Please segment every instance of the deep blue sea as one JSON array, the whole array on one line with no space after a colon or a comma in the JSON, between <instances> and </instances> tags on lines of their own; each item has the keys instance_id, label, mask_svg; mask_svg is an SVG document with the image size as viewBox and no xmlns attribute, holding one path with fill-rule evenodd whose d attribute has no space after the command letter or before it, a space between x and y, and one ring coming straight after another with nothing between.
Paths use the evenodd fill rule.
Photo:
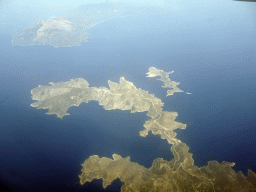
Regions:
<instances>
[{"instance_id":1,"label":"deep blue sea","mask_svg":"<svg viewBox=\"0 0 256 192\"><path fill-rule=\"evenodd\" d=\"M187 21L188 15L172 18L165 15L158 16L143 16L139 18L125 18L110 20L95 26L89 30L90 34L88 41L83 43L79 47L56 48L49 46L11 46L12 37L7 34L0 34L0 177L1 183L14 191L45 191L49 192L70 191L103 191L100 180L95 180L90 184L80 186L78 176L81 172L83 162L92 155L111 158L114 152L124 157L130 156L132 161L149 168L154 160L160 157L170 161L173 157L169 144L158 136L150 134L145 138L139 136L139 131L143 130L143 123L150 118L144 113L131 113L127 111L113 110L107 111L95 101L84 103L77 107L71 107L68 111L70 115L60 119L53 115L46 115L47 110L34 108L29 105L33 102L30 91L39 85L46 85L50 82L68 81L73 78L85 78L92 87L108 86L108 79L117 83L122 75L127 80L133 82L136 87L148 91L163 101L165 111L176 111L179 115L177 120L188 125L185 130L177 130L177 138L188 145L197 166L206 166L209 160L235 162L234 171L242 171L246 176L248 168L256 172L256 59L255 55L256 49L255 43L256 39L255 26L220 18L214 16L200 20ZM172 96L166 97L166 89L162 88L163 82L145 76L151 66L166 71L175 71L169 76L172 80L180 82L179 88L193 94L176 93ZM112 186L107 187L106 191L120 191L121 183L117 179Z\"/></svg>"}]
</instances>

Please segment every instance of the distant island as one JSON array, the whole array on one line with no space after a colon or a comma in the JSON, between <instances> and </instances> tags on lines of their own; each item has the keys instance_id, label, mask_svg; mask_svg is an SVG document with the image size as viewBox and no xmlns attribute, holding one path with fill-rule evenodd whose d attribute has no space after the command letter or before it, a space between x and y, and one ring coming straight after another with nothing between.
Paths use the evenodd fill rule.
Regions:
<instances>
[{"instance_id":1,"label":"distant island","mask_svg":"<svg viewBox=\"0 0 256 192\"><path fill-rule=\"evenodd\" d=\"M170 12L170 7L144 6L136 6L135 4L116 2L103 2L105 3L88 4L82 5L72 9L60 15L54 16L54 15L37 22L37 23L25 28L24 30L19 32L15 31L12 41L12 45L17 46L30 46L35 45L48 46L52 46L56 48L63 47L67 47L80 46L82 42L87 42L88 36L88 30L94 26L111 19L119 18L123 18L129 16L137 16L147 14L154 15Z\"/></svg>"},{"instance_id":2,"label":"distant island","mask_svg":"<svg viewBox=\"0 0 256 192\"><path fill-rule=\"evenodd\" d=\"M104 157L100 159L98 155L90 156L83 164L82 172L79 176L81 185L91 181L96 178L102 178L104 188L111 184L114 179L118 178L125 183L120 190L127 192L132 192L136 191L141 192L147 191L155 192L178 191L221 191L239 192L242 191L256 191L256 174L249 169L247 177L241 172L236 173L232 168L236 163L211 161L205 166L200 168L194 165L194 161L187 145L178 139L174 130L178 129L185 129L187 125L174 120L179 115L175 112L163 111L163 104L161 100L148 92L136 87L130 82L121 77L118 84L108 80L109 88L103 87L89 87L89 83L85 79L79 78L64 82L54 83L50 83L51 86L40 86L31 90L32 99L37 101L30 105L39 109L48 109L47 114L54 114L61 118L70 113L66 113L71 106L79 106L82 102L87 103L92 100L98 101L106 110L111 110L115 109L124 110L129 110L133 113L147 111L147 116L152 118L144 123L145 130L140 132L140 136L147 137L149 130L155 135L160 135L162 139L166 139L171 146L171 151L175 157L170 161L166 161L161 158L155 159L151 167L148 169L134 162L130 162L130 157L123 158L117 154L113 154L113 159ZM164 82L164 87L169 89L166 96L172 95L177 92L184 92L177 87L180 83L170 80L169 75L174 72L165 72L150 66L147 76L150 77L160 76L160 80Z\"/></svg>"},{"instance_id":3,"label":"distant island","mask_svg":"<svg viewBox=\"0 0 256 192\"><path fill-rule=\"evenodd\" d=\"M31 27L23 32L18 34L13 38L12 43L14 45L48 45L56 47L64 47L79 46L81 43L86 41L87 37L86 33L80 31L79 28L72 20L59 18L49 18L37 23L37 25Z\"/></svg>"}]
</instances>

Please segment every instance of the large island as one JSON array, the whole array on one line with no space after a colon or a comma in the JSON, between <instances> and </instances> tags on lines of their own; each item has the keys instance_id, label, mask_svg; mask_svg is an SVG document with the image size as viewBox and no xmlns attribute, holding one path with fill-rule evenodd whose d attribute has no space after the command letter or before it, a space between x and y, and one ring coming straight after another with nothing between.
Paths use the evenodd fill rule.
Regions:
<instances>
[{"instance_id":1,"label":"large island","mask_svg":"<svg viewBox=\"0 0 256 192\"><path fill-rule=\"evenodd\" d=\"M171 146L171 151L175 157L170 161L166 161L161 158L155 159L151 167L148 169L134 162L130 162L130 157L123 158L117 154L113 154L113 159L104 157L100 159L98 155L90 156L83 164L82 172L79 176L81 185L91 181L96 178L102 178L104 188L111 184L114 179L118 178L125 183L122 187L122 191L128 192L156 192L179 191L208 191L219 192L228 191L232 192L249 191L256 191L256 174L249 169L247 177L241 172L235 172L232 168L236 163L209 161L208 166L200 167L194 166L194 161L187 145L177 138L174 130L178 129L185 129L187 125L174 120L179 115L175 112L163 111L163 102L158 98L144 90L136 88L133 83L128 81L121 77L119 83L108 81L109 89L105 87L89 87L89 83L85 79L79 78L65 82L51 83L51 86L40 86L31 90L32 99L37 101L30 106L40 109L49 109L48 114L54 114L61 118L70 113L66 113L71 106L79 106L82 102L87 103L92 100L98 101L106 110L112 110L116 109L123 110L129 110L133 113L147 111L147 115L151 118L144 123L144 130L140 132L140 136L147 137L149 130L155 135L160 135L162 139L166 139ZM177 87L180 83L170 80L169 75L174 72L165 72L150 66L147 76L150 77L160 76L160 80L164 82L164 87L169 88L167 92L167 96L172 95L177 92L184 92Z\"/></svg>"}]
</instances>

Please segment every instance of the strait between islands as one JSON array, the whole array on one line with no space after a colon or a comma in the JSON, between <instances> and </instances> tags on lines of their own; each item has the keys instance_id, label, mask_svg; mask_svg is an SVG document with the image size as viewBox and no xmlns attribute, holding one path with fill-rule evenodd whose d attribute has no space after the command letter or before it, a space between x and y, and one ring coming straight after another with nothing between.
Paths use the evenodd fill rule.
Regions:
<instances>
[{"instance_id":1,"label":"strait between islands","mask_svg":"<svg viewBox=\"0 0 256 192\"><path fill-rule=\"evenodd\" d=\"M146 129L140 132L140 136L147 137L149 130L155 135L160 135L162 139L166 139L171 146L171 151L175 157L170 161L166 161L161 158L155 159L151 167L148 169L134 162L130 162L130 157L123 158L117 154L113 154L113 159L103 157L101 158L97 155L90 156L83 164L82 172L79 176L81 185L94 179L103 179L103 187L106 188L114 179L118 178L125 183L120 190L126 192L155 192L178 191L208 191L219 192L228 191L232 192L249 191L256 191L256 174L249 169L247 177L241 172L235 172L232 168L236 163L209 161L208 166L200 167L194 166L194 161L187 145L178 139L174 130L178 129L185 129L186 125L175 120L178 115L176 112L162 111L163 104L161 100L148 92L136 87L130 82L121 77L118 84L108 80L109 88L103 87L89 87L89 83L84 79L80 78L72 79L66 82L50 83L51 86L40 86L31 90L32 98L35 102L30 105L34 107L38 109L48 109L47 114L54 114L61 118L70 114L66 111L72 106L79 106L82 102L87 103L92 100L98 101L106 110L112 110L116 109L123 110L129 110L133 113L147 111L147 114L151 119L145 122L144 127ZM173 95L176 92L184 92L178 88L179 82L171 81L169 76L174 71L166 72L150 67L146 77L153 77L160 76L160 80L164 82L164 88L169 88L167 91L167 96Z\"/></svg>"}]
</instances>

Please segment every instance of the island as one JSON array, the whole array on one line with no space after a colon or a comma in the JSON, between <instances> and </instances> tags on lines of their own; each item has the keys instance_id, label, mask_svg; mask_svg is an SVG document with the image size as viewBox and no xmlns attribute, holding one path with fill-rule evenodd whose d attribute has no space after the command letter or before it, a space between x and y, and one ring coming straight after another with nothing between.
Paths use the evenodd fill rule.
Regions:
<instances>
[{"instance_id":1,"label":"island","mask_svg":"<svg viewBox=\"0 0 256 192\"><path fill-rule=\"evenodd\" d=\"M194 166L194 161L187 145L177 138L174 130L179 129L185 129L187 125L175 120L178 115L177 112L167 111L163 111L163 102L158 98L144 90L135 87L133 83L128 81L124 77L120 77L119 83L108 81L109 88L103 87L89 87L89 83L84 79L80 78L72 79L66 82L50 83L50 86L39 86L31 90L32 98L35 102L30 105L34 107L38 109L48 109L47 114L54 114L61 118L70 114L66 111L72 106L78 106L82 103L87 103L92 100L98 101L106 110L129 110L133 113L147 111L147 115L151 118L144 123L144 130L139 133L141 137L147 137L149 130L155 135L160 135L162 139L166 139L171 146L170 150L173 153L174 157L171 161L167 161L160 158L155 159L151 167L148 169L135 162L131 162L129 157L124 158L117 154L112 155L113 159L104 157L100 158L97 154L90 157L82 164L82 171L79 176L81 185L90 182L94 179L103 179L103 187L106 188L114 179L118 178L125 184L121 187L122 192L145 192L188 191L208 191L219 192L226 191L235 192L256 190L256 174L248 169L248 175L244 176L242 172L236 172L231 168L236 164L232 162L224 162L210 161L207 166L201 167ZM172 95L177 92L184 92L177 87L180 83L170 80L169 75L174 72L165 72L150 66L147 76L150 77L160 76L160 80L166 84L163 87L171 88L167 92L167 96Z\"/></svg>"}]
</instances>

